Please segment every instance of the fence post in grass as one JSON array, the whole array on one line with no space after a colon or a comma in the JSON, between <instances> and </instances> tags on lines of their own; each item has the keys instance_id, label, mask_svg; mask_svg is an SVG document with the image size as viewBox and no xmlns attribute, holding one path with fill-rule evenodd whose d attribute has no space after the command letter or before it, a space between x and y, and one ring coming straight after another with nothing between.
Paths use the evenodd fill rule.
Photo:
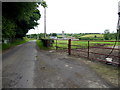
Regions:
<instances>
[{"instance_id":1,"label":"fence post in grass","mask_svg":"<svg viewBox=\"0 0 120 90\"><path fill-rule=\"evenodd\" d=\"M56 51L57 49L57 38L56 40Z\"/></svg>"},{"instance_id":2,"label":"fence post in grass","mask_svg":"<svg viewBox=\"0 0 120 90\"><path fill-rule=\"evenodd\" d=\"M89 58L89 40L88 42L88 60Z\"/></svg>"},{"instance_id":3,"label":"fence post in grass","mask_svg":"<svg viewBox=\"0 0 120 90\"><path fill-rule=\"evenodd\" d=\"M68 55L71 55L71 39L69 39L68 42Z\"/></svg>"}]
</instances>

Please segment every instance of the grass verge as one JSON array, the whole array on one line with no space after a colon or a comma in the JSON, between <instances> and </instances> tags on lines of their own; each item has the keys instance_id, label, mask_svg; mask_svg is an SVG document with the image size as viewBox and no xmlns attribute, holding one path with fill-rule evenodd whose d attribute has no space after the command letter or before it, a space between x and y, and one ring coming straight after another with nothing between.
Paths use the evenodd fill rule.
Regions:
<instances>
[{"instance_id":1,"label":"grass verge","mask_svg":"<svg viewBox=\"0 0 120 90\"><path fill-rule=\"evenodd\" d=\"M15 46L18 45L22 44L27 42L27 41L23 39L24 40L17 40L14 42L5 44L4 42L2 45L2 49L3 51L10 48Z\"/></svg>"},{"instance_id":2,"label":"grass verge","mask_svg":"<svg viewBox=\"0 0 120 90\"><path fill-rule=\"evenodd\" d=\"M118 72L119 69L120 68L109 65L98 63L86 60L84 62L90 66L95 72L96 70L96 74L97 73L104 79L112 83L114 86L118 87L118 83L119 85L118 81L119 83L118 78L119 70Z\"/></svg>"},{"instance_id":3,"label":"grass verge","mask_svg":"<svg viewBox=\"0 0 120 90\"><path fill-rule=\"evenodd\" d=\"M50 50L51 48L50 47L46 47L44 46L42 41L41 40L37 40L36 43L39 48L43 50Z\"/></svg>"},{"instance_id":4,"label":"grass verge","mask_svg":"<svg viewBox=\"0 0 120 90\"><path fill-rule=\"evenodd\" d=\"M30 39L25 37L22 39L17 39L13 42L9 43L4 44L6 43L2 43L0 46L2 50L3 51L15 46L28 42L29 41L34 39Z\"/></svg>"}]
</instances>

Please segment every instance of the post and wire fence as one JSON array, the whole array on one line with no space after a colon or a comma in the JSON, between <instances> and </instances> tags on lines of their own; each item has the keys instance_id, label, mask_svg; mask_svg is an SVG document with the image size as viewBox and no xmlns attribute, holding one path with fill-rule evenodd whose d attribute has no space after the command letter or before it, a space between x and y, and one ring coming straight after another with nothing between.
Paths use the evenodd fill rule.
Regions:
<instances>
[{"instance_id":1,"label":"post and wire fence","mask_svg":"<svg viewBox=\"0 0 120 90\"><path fill-rule=\"evenodd\" d=\"M90 60L94 60L104 62L110 63L118 65L120 65L120 58L119 51L120 53L120 48L118 48L120 45L117 43L120 43L120 41L96 41L88 40L90 41L84 40L74 40L68 39L70 40L55 39L54 42L55 40L54 46L56 49L57 50L63 51L68 53L68 55L72 55L86 58ZM107 58L111 58L113 60L111 61L106 61ZM118 44L114 47L113 48L114 43L116 43Z\"/></svg>"}]
</instances>

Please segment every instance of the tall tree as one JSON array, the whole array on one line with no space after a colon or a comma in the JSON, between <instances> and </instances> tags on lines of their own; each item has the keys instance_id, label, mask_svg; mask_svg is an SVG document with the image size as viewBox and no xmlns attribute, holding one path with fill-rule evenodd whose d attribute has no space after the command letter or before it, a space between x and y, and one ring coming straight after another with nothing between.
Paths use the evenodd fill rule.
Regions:
<instances>
[{"instance_id":1,"label":"tall tree","mask_svg":"<svg viewBox=\"0 0 120 90\"><path fill-rule=\"evenodd\" d=\"M10 38L8 39L17 38L21 38L26 35L26 33L29 31L27 30L34 29L34 27L38 25L37 21L39 20L41 16L39 10L37 9L40 4L44 7L45 7L46 3L45 5L40 2L39 3L35 2L3 2L2 5L2 9L3 13L1 14L3 14L2 18L4 19L2 19L3 27L2 31L3 35L2 33L3 38Z\"/></svg>"},{"instance_id":2,"label":"tall tree","mask_svg":"<svg viewBox=\"0 0 120 90\"><path fill-rule=\"evenodd\" d=\"M104 32L104 38L105 40L109 40L110 38L110 33L108 29L107 28Z\"/></svg>"}]
</instances>

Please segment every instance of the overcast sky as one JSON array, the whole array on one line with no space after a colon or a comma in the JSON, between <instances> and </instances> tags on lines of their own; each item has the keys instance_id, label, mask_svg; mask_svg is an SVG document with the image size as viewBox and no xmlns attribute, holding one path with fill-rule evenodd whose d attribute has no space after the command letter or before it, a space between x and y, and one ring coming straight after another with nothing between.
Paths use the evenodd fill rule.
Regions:
<instances>
[{"instance_id":1,"label":"overcast sky","mask_svg":"<svg viewBox=\"0 0 120 90\"><path fill-rule=\"evenodd\" d=\"M46 29L47 33L60 33L63 31L66 33L103 33L105 29L109 29L111 33L112 31L116 32L117 23L118 19L118 14L117 16L118 10L118 1L120 0L45 0L47 3L48 7L46 10ZM39 9L40 9L41 17L39 21L37 21L41 24L34 30L30 30L29 33L43 33L44 31L44 10L42 6L40 6Z\"/></svg>"}]
</instances>

